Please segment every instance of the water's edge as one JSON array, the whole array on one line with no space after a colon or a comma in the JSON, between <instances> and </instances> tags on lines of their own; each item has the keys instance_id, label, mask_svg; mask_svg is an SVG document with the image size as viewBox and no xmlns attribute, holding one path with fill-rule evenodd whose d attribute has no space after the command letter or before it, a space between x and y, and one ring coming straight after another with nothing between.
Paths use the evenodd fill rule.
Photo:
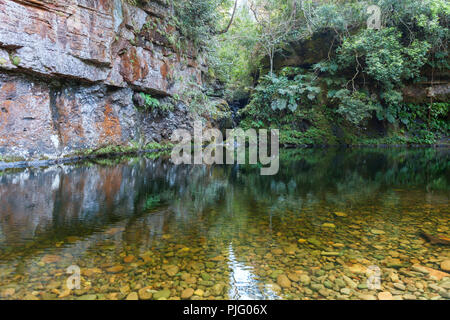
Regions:
<instances>
[{"instance_id":1,"label":"water's edge","mask_svg":"<svg viewBox=\"0 0 450 320\"><path fill-rule=\"evenodd\" d=\"M0 161L0 171L8 169L18 169L33 168L46 167L54 165L79 163L85 161L99 159L112 159L124 156L137 156L154 153L171 151L173 148L164 148L160 149L140 150L133 151L121 152L106 153L89 155L73 156L62 158L58 158L42 160L34 160L12 161L4 162L6 161ZM388 145L384 144L376 145L362 145L358 144L356 145L315 145L289 146L285 146L284 149L312 149L335 148L370 148L377 149L400 148L410 149L417 148L429 148L450 149L450 145L443 144L425 145Z\"/></svg>"}]
</instances>

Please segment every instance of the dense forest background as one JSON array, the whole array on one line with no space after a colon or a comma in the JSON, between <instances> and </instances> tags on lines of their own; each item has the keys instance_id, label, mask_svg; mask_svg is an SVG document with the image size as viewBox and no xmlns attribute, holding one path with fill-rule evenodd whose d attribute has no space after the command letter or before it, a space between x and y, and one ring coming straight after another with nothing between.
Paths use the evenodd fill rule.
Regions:
<instances>
[{"instance_id":1,"label":"dense forest background","mask_svg":"<svg viewBox=\"0 0 450 320\"><path fill-rule=\"evenodd\" d=\"M281 140L284 145L338 144L423 144L446 143L449 132L448 109L448 88L449 72L448 42L449 34L448 24L450 5L446 0L399 0L348 1L338 0L321 1L293 0L199 0L195 1L175 1L171 4L175 21L185 38L191 39L207 58L209 85L190 95L190 102L207 108L210 97L223 97L230 103L237 103L241 109L239 113L241 127L263 128L272 127L281 129ZM377 12L367 10L373 4L380 8L380 28L368 28L368 20L376 17Z\"/></svg>"}]
</instances>

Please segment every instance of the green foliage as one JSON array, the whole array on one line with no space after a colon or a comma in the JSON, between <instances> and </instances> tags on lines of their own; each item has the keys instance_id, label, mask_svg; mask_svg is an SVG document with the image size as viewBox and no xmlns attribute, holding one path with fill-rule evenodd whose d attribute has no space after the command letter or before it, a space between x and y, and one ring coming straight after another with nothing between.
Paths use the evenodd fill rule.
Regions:
<instances>
[{"instance_id":1,"label":"green foliage","mask_svg":"<svg viewBox=\"0 0 450 320\"><path fill-rule=\"evenodd\" d=\"M335 92L329 92L328 95L329 98L336 99L340 101L339 106L336 112L355 125L359 125L361 123L372 116L373 111L379 109L379 106L375 100L371 99L367 93L359 91L352 92L347 89L342 89Z\"/></svg>"},{"instance_id":2,"label":"green foliage","mask_svg":"<svg viewBox=\"0 0 450 320\"><path fill-rule=\"evenodd\" d=\"M260 111L267 112L270 108L272 112L288 110L292 112L296 111L299 105L303 105L307 106L316 101L318 95L321 91L320 87L316 86L315 79L312 74L302 74L300 69L284 68L279 76L275 75L267 75L262 78L259 85L255 88L255 92L252 100L250 104L262 110Z\"/></svg>"},{"instance_id":3,"label":"green foliage","mask_svg":"<svg viewBox=\"0 0 450 320\"><path fill-rule=\"evenodd\" d=\"M149 210L154 208L160 204L161 200L159 195L152 195L147 198L144 205L144 210Z\"/></svg>"},{"instance_id":4,"label":"green foliage","mask_svg":"<svg viewBox=\"0 0 450 320\"><path fill-rule=\"evenodd\" d=\"M254 81L253 76L254 72L259 68L259 64L260 57L251 49L255 47L257 35L257 31L248 10L238 10L233 24L227 33L221 35L212 47L213 51L209 57L210 68L209 70L211 75L219 80L223 85L225 89L224 95L229 101L243 99L248 96Z\"/></svg>"},{"instance_id":5,"label":"green foliage","mask_svg":"<svg viewBox=\"0 0 450 320\"><path fill-rule=\"evenodd\" d=\"M309 37L331 32L335 35L334 46L330 47L329 58L311 66L318 78L312 86L326 87L328 100L327 107L340 117L357 127L366 123L366 121L376 115L380 120L405 126L411 122L411 108L404 106L401 90L404 86L415 81L423 80L423 70L426 65L445 71L449 69L447 44L449 35L448 22L450 6L447 0L376 0L370 3L381 7L382 26L380 30L367 29L367 1L304 1L297 12L296 29L280 46L280 50L290 42L303 41ZM243 112L250 118L247 122L258 126L262 120L266 125L273 123L280 123L277 118L286 118L286 110L295 110L300 101L306 101L297 95L298 87L292 88L293 76L287 78L262 76L259 84L253 92L250 106ZM281 17L286 15L285 10L291 10L286 1L281 1L274 12ZM430 115L423 123L428 127L420 130L440 130ZM422 110L428 114L428 106L417 106ZM258 53L254 44L247 49ZM261 57L252 60L262 61Z\"/></svg>"},{"instance_id":6,"label":"green foliage","mask_svg":"<svg viewBox=\"0 0 450 320\"><path fill-rule=\"evenodd\" d=\"M431 45L425 41L414 40L410 45L406 46L402 45L401 40L401 33L395 28L391 27L380 30L373 30L367 29L363 30L356 35L345 37L343 43L337 51L337 62L341 69L348 68L356 69L370 76L373 80L378 81L387 89L391 89L397 86L401 85L402 81L412 79L418 76L420 69L426 62L426 55Z\"/></svg>"},{"instance_id":7,"label":"green foliage","mask_svg":"<svg viewBox=\"0 0 450 320\"><path fill-rule=\"evenodd\" d=\"M144 99L145 103L145 108L147 109L151 109L156 108L160 106L160 103L158 99L152 97L150 94L140 93L141 97Z\"/></svg>"},{"instance_id":8,"label":"green foliage","mask_svg":"<svg viewBox=\"0 0 450 320\"><path fill-rule=\"evenodd\" d=\"M223 6L229 4L230 1L224 0L204 0L188 1L172 0L171 3L174 9L174 21L177 26L185 37L193 41L198 46L206 45L218 28L222 17L223 17L221 10L218 10Z\"/></svg>"},{"instance_id":9,"label":"green foliage","mask_svg":"<svg viewBox=\"0 0 450 320\"><path fill-rule=\"evenodd\" d=\"M19 66L21 61L20 57L16 56L11 56L11 63L15 66Z\"/></svg>"}]
</instances>

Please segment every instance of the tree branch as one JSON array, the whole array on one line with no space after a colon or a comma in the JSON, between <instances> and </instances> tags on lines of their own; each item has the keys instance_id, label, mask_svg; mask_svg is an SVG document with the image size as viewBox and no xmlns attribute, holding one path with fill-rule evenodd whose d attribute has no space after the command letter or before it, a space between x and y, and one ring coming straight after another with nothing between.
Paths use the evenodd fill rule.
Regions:
<instances>
[{"instance_id":1,"label":"tree branch","mask_svg":"<svg viewBox=\"0 0 450 320\"><path fill-rule=\"evenodd\" d=\"M219 35L224 34L228 31L232 24L235 16L236 10L237 8L238 0L235 0L235 2L233 12L230 20L226 28L220 31L214 33L215 35Z\"/></svg>"}]
</instances>

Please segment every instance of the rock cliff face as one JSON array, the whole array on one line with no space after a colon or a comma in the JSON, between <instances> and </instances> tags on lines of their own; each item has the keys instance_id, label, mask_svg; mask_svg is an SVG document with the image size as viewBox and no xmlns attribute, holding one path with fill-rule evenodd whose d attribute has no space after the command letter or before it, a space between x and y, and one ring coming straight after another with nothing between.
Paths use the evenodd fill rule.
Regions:
<instances>
[{"instance_id":1,"label":"rock cliff face","mask_svg":"<svg viewBox=\"0 0 450 320\"><path fill-rule=\"evenodd\" d=\"M165 117L155 118L136 109L133 103L133 95L142 92L161 97L183 93L187 83L201 84L204 65L201 58L191 46L182 50L176 42L178 31L171 23L170 10L163 0L155 0L140 8L129 5L125 0L0 0L0 158L26 158L61 157L86 149L96 149L109 145L143 144L168 138L175 127L190 127L190 114L181 102Z\"/></svg>"}]
</instances>

